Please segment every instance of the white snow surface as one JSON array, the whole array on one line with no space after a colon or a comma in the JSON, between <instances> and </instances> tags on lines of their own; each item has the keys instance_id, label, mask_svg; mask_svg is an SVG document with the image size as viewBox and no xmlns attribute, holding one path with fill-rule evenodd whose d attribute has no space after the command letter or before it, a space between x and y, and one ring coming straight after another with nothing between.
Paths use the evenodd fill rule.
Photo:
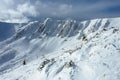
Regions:
<instances>
[{"instance_id":1,"label":"white snow surface","mask_svg":"<svg viewBox=\"0 0 120 80\"><path fill-rule=\"evenodd\" d=\"M79 22L80 21L70 20L56 20L48 18L46 20L42 21L37 21L31 22L24 26L19 28L15 34L15 35L8 39L4 41L0 42L0 80L120 80L120 18L111 18L97 19ZM27 65L23 65L23 64L24 59Z\"/></svg>"}]
</instances>

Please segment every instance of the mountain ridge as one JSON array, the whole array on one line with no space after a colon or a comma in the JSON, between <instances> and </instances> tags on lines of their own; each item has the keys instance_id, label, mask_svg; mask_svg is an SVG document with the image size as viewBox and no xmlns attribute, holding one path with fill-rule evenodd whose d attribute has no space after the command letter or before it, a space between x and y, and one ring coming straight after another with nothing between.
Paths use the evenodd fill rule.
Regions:
<instances>
[{"instance_id":1,"label":"mountain ridge","mask_svg":"<svg viewBox=\"0 0 120 80\"><path fill-rule=\"evenodd\" d=\"M14 36L13 36L9 39L0 43L0 73L1 71L0 78L2 80L34 80L36 77L36 80L102 80L119 80L119 72L120 74L119 67L119 54L120 48L119 44L120 36L119 38L120 32L120 28L119 30L120 22L120 18L108 18L110 19L104 18L106 19L97 19L79 22L80 21L70 20L58 20L58 23L56 20L48 19L41 21L31 22L24 26L18 29ZM22 60L25 60L27 65L22 65ZM13 74L18 74L16 75Z\"/></svg>"}]
</instances>

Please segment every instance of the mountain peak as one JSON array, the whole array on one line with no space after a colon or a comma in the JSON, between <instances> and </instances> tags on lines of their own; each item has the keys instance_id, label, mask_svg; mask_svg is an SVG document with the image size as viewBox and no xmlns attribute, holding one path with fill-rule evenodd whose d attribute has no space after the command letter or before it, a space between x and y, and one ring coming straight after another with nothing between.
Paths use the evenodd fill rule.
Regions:
<instances>
[{"instance_id":1,"label":"mountain peak","mask_svg":"<svg viewBox=\"0 0 120 80\"><path fill-rule=\"evenodd\" d=\"M39 21L31 22L24 26L19 28L19 30L9 39L0 43L0 80L34 80L36 77L36 80L112 80L120 80L119 76L120 70L119 71L120 62L119 64L120 58L119 59L120 55L119 56L120 48L120 41L119 43L120 37L120 27L119 29L120 23L120 18L112 18L108 19L107 18L103 19L97 19L84 21L66 20L62 20L46 19L42 21ZM23 63L27 63L24 66ZM18 75L13 75L16 74Z\"/></svg>"}]
</instances>

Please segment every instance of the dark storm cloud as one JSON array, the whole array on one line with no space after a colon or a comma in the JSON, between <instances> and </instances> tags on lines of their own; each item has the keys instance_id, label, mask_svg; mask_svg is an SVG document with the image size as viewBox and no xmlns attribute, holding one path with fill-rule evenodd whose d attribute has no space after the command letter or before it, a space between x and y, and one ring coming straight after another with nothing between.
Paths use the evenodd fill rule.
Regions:
<instances>
[{"instance_id":1,"label":"dark storm cloud","mask_svg":"<svg viewBox=\"0 0 120 80\"><path fill-rule=\"evenodd\" d=\"M60 17L65 18L69 17L74 18L86 18L84 19L91 18L109 17L116 17L120 16L120 0L2 0L0 4L0 19L10 21L17 22L21 21L22 22L26 22L31 18L51 17Z\"/></svg>"}]
</instances>

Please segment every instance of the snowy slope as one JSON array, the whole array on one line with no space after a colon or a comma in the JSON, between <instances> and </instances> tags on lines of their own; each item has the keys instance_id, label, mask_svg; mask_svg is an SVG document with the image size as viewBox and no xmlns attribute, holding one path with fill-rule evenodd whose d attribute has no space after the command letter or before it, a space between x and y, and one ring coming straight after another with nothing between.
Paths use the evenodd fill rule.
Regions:
<instances>
[{"instance_id":1,"label":"snowy slope","mask_svg":"<svg viewBox=\"0 0 120 80\"><path fill-rule=\"evenodd\" d=\"M0 80L120 80L120 62L119 64L120 58L120 26L120 18L98 19L90 20L81 22L73 20L55 20L48 18L46 20L42 21L37 21L31 22L24 26L18 29L16 33L10 38L2 42L0 42ZM26 65L22 65L24 60L26 61Z\"/></svg>"},{"instance_id":2,"label":"snowy slope","mask_svg":"<svg viewBox=\"0 0 120 80\"><path fill-rule=\"evenodd\" d=\"M19 28L20 27L21 27L27 23L12 23L0 22L0 41L3 41L9 38L15 34Z\"/></svg>"}]
</instances>

